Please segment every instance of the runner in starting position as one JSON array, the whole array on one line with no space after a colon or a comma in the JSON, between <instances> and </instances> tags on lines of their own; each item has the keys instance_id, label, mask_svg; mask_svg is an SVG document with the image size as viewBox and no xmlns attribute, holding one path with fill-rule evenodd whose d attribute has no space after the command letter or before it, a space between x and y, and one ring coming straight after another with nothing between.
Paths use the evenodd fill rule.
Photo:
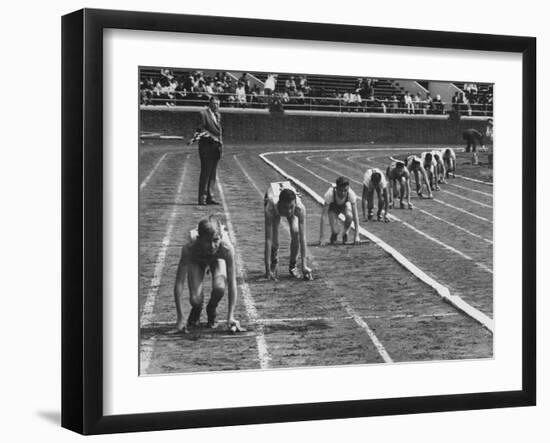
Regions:
<instances>
[{"instance_id":1,"label":"runner in starting position","mask_svg":"<svg viewBox=\"0 0 550 443\"><path fill-rule=\"evenodd\" d=\"M228 303L227 326L231 332L243 331L238 321L233 317L237 300L237 291L234 248L225 229L219 220L214 215L199 221L197 229L192 230L182 248L180 261L177 270L174 292L177 316L176 329L170 333L182 332L187 333L189 328L195 328L199 326L204 301L203 296L203 282L208 268L212 276L212 289L210 299L206 307L207 317L206 328L213 328L217 327L216 314L216 309L225 292L226 286L228 286ZM186 324L184 319L183 306L183 295L186 281L188 282L191 309Z\"/></svg>"},{"instance_id":2,"label":"runner in starting position","mask_svg":"<svg viewBox=\"0 0 550 443\"><path fill-rule=\"evenodd\" d=\"M288 221L291 235L289 270L292 277L301 278L297 268L298 251L300 248L302 275L303 280L312 280L312 273L306 262L307 251L306 232L306 209L296 191L289 182L275 182L270 184L264 198L265 234L265 249L264 254L266 278L276 280L278 268L279 230L281 217L285 217Z\"/></svg>"},{"instance_id":3,"label":"runner in starting position","mask_svg":"<svg viewBox=\"0 0 550 443\"><path fill-rule=\"evenodd\" d=\"M366 220L372 220L373 215L372 213L374 205L374 192L376 191L378 198L378 203L377 220L382 221L382 211L384 214L383 218L385 222L389 222L388 213L388 182L383 172L377 168L367 169L364 175L363 183L362 202L362 208L363 218ZM367 202L368 213L365 219L365 202Z\"/></svg>"},{"instance_id":4,"label":"runner in starting position","mask_svg":"<svg viewBox=\"0 0 550 443\"><path fill-rule=\"evenodd\" d=\"M410 173L404 162L395 160L388 167L386 173L388 179L389 189L389 207L394 208L394 199L397 194L397 184L399 184L399 190L400 208L404 209L403 197L406 196L408 208L412 209L413 207L410 201L410 195L411 191L410 186Z\"/></svg>"},{"instance_id":5,"label":"runner in starting position","mask_svg":"<svg viewBox=\"0 0 550 443\"><path fill-rule=\"evenodd\" d=\"M437 183L442 184L446 184L445 178L446 176L446 169L445 164L443 160L442 152L438 150L435 150L431 152L436 165L435 172L436 170L436 177Z\"/></svg>"},{"instance_id":6,"label":"runner in starting position","mask_svg":"<svg viewBox=\"0 0 550 443\"><path fill-rule=\"evenodd\" d=\"M422 190L422 180L425 184L428 192L428 198L433 198L432 190L431 189L429 180L421 158L414 155L409 155L406 160L406 165L409 171L413 173L415 178L416 188L417 195L421 198L423 197Z\"/></svg>"},{"instance_id":7,"label":"runner in starting position","mask_svg":"<svg viewBox=\"0 0 550 443\"><path fill-rule=\"evenodd\" d=\"M446 169L445 178L449 178L449 176L452 172L452 177L455 178L456 162L456 155L453 149L449 147L442 150L442 156L444 164Z\"/></svg>"},{"instance_id":8,"label":"runner in starting position","mask_svg":"<svg viewBox=\"0 0 550 443\"><path fill-rule=\"evenodd\" d=\"M338 233L338 222L340 213L345 217L344 226L344 231L342 237L342 243L347 243L349 230L353 220L355 227L355 231L354 244L359 243L359 218L356 204L357 196L350 188L348 179L344 177L338 177L335 184L328 189L324 196L324 206L321 214L319 243L321 247L327 244L323 241L324 233L324 221L327 215L330 223L331 231L330 243L335 244Z\"/></svg>"}]
</instances>

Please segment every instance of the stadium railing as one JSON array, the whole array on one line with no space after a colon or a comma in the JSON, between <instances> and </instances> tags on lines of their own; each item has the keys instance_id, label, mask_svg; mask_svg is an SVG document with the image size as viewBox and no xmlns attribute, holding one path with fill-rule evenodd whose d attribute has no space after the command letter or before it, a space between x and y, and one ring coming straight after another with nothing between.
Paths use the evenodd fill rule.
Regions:
<instances>
[{"instance_id":1,"label":"stadium railing","mask_svg":"<svg viewBox=\"0 0 550 443\"><path fill-rule=\"evenodd\" d=\"M412 108L408 108L400 101L364 99L360 101L347 101L343 98L327 97L322 96L314 97L310 96L298 97L285 97L281 94L276 93L272 95L256 95L250 94L246 95L246 101L240 103L235 94L227 93L216 93L215 95L220 98L220 106L224 108L263 109L269 108L273 100L278 100L285 110L326 111L353 113L357 112L372 113L432 115L442 115L447 114L444 103L434 103L430 105L426 102L414 103ZM182 93L177 91L156 95L142 91L141 100L141 105L164 106L207 106L210 97L207 93L197 94ZM487 115L483 109L476 110L477 115Z\"/></svg>"}]
</instances>

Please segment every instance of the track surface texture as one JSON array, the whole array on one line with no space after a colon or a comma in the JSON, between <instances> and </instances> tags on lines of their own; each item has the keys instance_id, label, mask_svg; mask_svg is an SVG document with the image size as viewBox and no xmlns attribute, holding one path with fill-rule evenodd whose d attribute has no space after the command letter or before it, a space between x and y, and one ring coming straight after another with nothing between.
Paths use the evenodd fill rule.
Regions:
<instances>
[{"instance_id":1,"label":"track surface texture","mask_svg":"<svg viewBox=\"0 0 550 443\"><path fill-rule=\"evenodd\" d=\"M265 281L263 258L264 238L263 195L270 182L284 180L283 176L258 155L270 152L266 159L322 196L339 174L349 177L352 189L360 196L363 172L370 167L386 168L390 156L401 158L410 153L421 153L423 147L415 145L237 145L226 145L218 175L225 206L196 206L197 186L200 167L196 146L187 146L181 141L146 140L140 146L139 176L140 196L140 262L139 266L140 342L140 375L231 370L244 370L489 358L493 357L493 332L462 310L441 298L437 291L401 264L383 248L362 236L360 245L318 246L321 205L305 191L299 190L307 211L307 231L309 262L313 269L314 281L298 281L287 278L289 237L286 220L281 221L279 282ZM360 217L360 225L397 251L424 273L448 289L451 295L460 297L471 308L493 319L493 204L492 169L487 167L487 154L479 153L480 165L470 165L471 154L457 151L457 177L443 184L433 200L417 198L412 184L414 209L393 209L391 223L367 222ZM215 331L202 327L185 334L168 335L176 320L173 292L175 274L184 238L200 219L212 213L222 213L232 231L239 263L237 317L248 332L233 334L227 332L223 320ZM227 310L226 295L218 308L219 318L224 320ZM206 301L210 295L210 282L207 276L204 291Z\"/></svg>"}]
</instances>

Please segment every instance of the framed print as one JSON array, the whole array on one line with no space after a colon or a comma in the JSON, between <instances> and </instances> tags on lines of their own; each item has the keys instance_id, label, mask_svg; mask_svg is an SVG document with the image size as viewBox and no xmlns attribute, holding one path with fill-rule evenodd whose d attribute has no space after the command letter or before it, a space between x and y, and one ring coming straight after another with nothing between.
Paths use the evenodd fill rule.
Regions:
<instances>
[{"instance_id":1,"label":"framed print","mask_svg":"<svg viewBox=\"0 0 550 443\"><path fill-rule=\"evenodd\" d=\"M535 279L536 236L535 117L535 38L231 18L84 9L62 17L63 179L62 426L84 434L92 434L535 405L536 398Z\"/></svg>"}]
</instances>

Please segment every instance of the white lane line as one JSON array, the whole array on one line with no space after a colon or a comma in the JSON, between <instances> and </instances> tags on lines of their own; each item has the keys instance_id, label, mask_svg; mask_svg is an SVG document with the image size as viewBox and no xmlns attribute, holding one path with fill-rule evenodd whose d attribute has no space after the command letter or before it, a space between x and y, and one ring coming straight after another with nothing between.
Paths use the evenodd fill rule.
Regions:
<instances>
[{"instance_id":1,"label":"white lane line","mask_svg":"<svg viewBox=\"0 0 550 443\"><path fill-rule=\"evenodd\" d=\"M477 266L484 271L493 274L493 270L487 266L482 263L478 262L472 257L445 243L433 237L418 229L406 222L400 219L392 214L388 214L388 218L392 219L401 223L418 234L433 242L454 253L469 261L471 261ZM300 167L310 173L314 175L314 172L304 167L287 156L284 156L286 160ZM340 171L337 171L331 168L326 167L320 163L316 163L316 164L337 174L340 174ZM349 179L352 181L361 185L363 184L358 181L353 179Z\"/></svg>"},{"instance_id":2,"label":"white lane line","mask_svg":"<svg viewBox=\"0 0 550 443\"><path fill-rule=\"evenodd\" d=\"M455 210L466 214L470 216L488 223L494 224L495 223L491 220L473 213L463 209L450 204L441 200L435 198L432 200L438 203L451 208Z\"/></svg>"},{"instance_id":3,"label":"white lane line","mask_svg":"<svg viewBox=\"0 0 550 443\"><path fill-rule=\"evenodd\" d=\"M486 208L493 208L493 206L488 204L483 203L476 200L471 199L455 193L445 190L441 189L443 190L439 191L453 196L457 198L462 199Z\"/></svg>"},{"instance_id":4,"label":"white lane line","mask_svg":"<svg viewBox=\"0 0 550 443\"><path fill-rule=\"evenodd\" d=\"M415 228L411 225L401 220L392 214L389 214L389 217L401 222L406 226L418 233L448 249L460 255L464 258L474 261L480 268L486 271L490 269L485 265L475 262L474 259L450 246L443 243ZM461 227L438 217L428 212L418 208L418 210L434 218L444 222L474 236L492 244L492 241L488 240ZM325 179L314 172L291 159L285 156L285 159L290 162L303 169L309 173L330 184L331 182ZM318 163L316 164L332 172L339 174L339 172ZM362 185L359 181L353 179L349 179L353 182ZM459 208L457 210L468 212ZM470 214L476 217L480 217L474 214ZM441 202L442 204L447 205L447 203ZM485 221L489 221L488 219L484 219Z\"/></svg>"},{"instance_id":5,"label":"white lane line","mask_svg":"<svg viewBox=\"0 0 550 443\"><path fill-rule=\"evenodd\" d=\"M332 184L335 182L332 182L317 174L313 171L305 167L287 156L283 157L288 161L299 167L303 169L320 180L330 184Z\"/></svg>"},{"instance_id":6,"label":"white lane line","mask_svg":"<svg viewBox=\"0 0 550 443\"><path fill-rule=\"evenodd\" d=\"M482 195L489 197L493 197L493 194L488 193L474 189L459 185L447 181L446 185L456 187L464 190ZM346 160L353 163L368 166L364 163L355 161L355 158L363 159L364 156L356 155L346 157ZM367 157L365 161L372 163L382 164L382 162L378 161L375 162L371 157ZM489 184L489 182L481 182L485 184ZM308 159L316 156L309 156ZM378 157L374 160L382 158L383 157ZM476 181L473 178L472 181Z\"/></svg>"},{"instance_id":7,"label":"white lane line","mask_svg":"<svg viewBox=\"0 0 550 443\"><path fill-rule=\"evenodd\" d=\"M439 217L429 212L424 210L417 207L417 210L431 217L447 224L468 234L484 241L490 244L493 244L493 241L489 240L462 227ZM291 162L297 166L305 170L312 175L321 180L327 183L331 184L331 182L320 176L314 172L303 166L291 159L287 156L284 156L286 160ZM309 156L305 158L310 161L310 157L313 156Z\"/></svg>"},{"instance_id":8,"label":"white lane line","mask_svg":"<svg viewBox=\"0 0 550 443\"><path fill-rule=\"evenodd\" d=\"M139 349L140 355L140 364L139 371L140 375L146 375L154 350L157 339L156 337L152 337L148 339L140 338L140 345ZM173 326L173 321L169 323Z\"/></svg>"},{"instance_id":9,"label":"white lane line","mask_svg":"<svg viewBox=\"0 0 550 443\"><path fill-rule=\"evenodd\" d=\"M140 324L150 323L152 318L156 298L160 285L164 268L166 256L179 207L182 202L182 193L184 181L187 171L189 153L184 160L184 165L176 193L173 208L168 221L168 225L162 241L161 247L157 255L153 276L151 280L144 304L143 304L140 317ZM140 351L140 373L146 373L149 365L153 350L150 346L142 354Z\"/></svg>"},{"instance_id":10,"label":"white lane line","mask_svg":"<svg viewBox=\"0 0 550 443\"><path fill-rule=\"evenodd\" d=\"M237 274L241 281L240 287L244 302L247 315L252 322L256 322L258 318L258 313L249 287L246 281L246 275L239 249L238 250L237 238L234 231L230 213L221 184L221 179L218 179L217 184L218 190L224 210L228 229L230 237L235 249L235 262ZM256 341L258 352L258 356L261 369L268 369L271 358L268 349L263 326L259 325L256 331Z\"/></svg>"},{"instance_id":11,"label":"white lane line","mask_svg":"<svg viewBox=\"0 0 550 443\"><path fill-rule=\"evenodd\" d=\"M446 184L448 186L450 186L465 190L483 195L489 197L493 198L493 194L488 193L470 188L452 183L448 180Z\"/></svg>"},{"instance_id":12,"label":"white lane line","mask_svg":"<svg viewBox=\"0 0 550 443\"><path fill-rule=\"evenodd\" d=\"M140 185L140 191L142 191L148 183L152 177L158 169L160 165L167 155L167 153L165 153L157 162L153 168L144 180Z\"/></svg>"},{"instance_id":13,"label":"white lane line","mask_svg":"<svg viewBox=\"0 0 550 443\"><path fill-rule=\"evenodd\" d=\"M487 218L478 215L461 208L448 203L443 201L439 199L434 198L433 201L443 205L451 208L455 210L466 214L472 217L483 221L489 223L493 224L493 221ZM333 169L326 166L319 162L314 163L319 166L332 172L339 173ZM359 164L366 166L368 166L363 163L356 162ZM351 180L357 182L362 186L362 183L355 180ZM310 162L314 162L310 159L309 160ZM343 166L348 167L345 165L339 164Z\"/></svg>"},{"instance_id":14,"label":"white lane line","mask_svg":"<svg viewBox=\"0 0 550 443\"><path fill-rule=\"evenodd\" d=\"M281 323L325 322L338 322L344 320L352 320L353 318L349 316L329 317L322 316L308 317L267 318L259 318L255 320L250 320L250 324L263 324L267 325ZM459 312L439 312L441 313L417 314L404 313L388 315L366 315L360 317L365 320L392 319L406 319L429 318L450 317L459 315ZM173 321L159 321L142 325L143 328L153 328L161 326L173 326ZM226 323L226 319L220 319L218 323L222 324ZM145 345L154 338L144 340Z\"/></svg>"},{"instance_id":15,"label":"white lane line","mask_svg":"<svg viewBox=\"0 0 550 443\"><path fill-rule=\"evenodd\" d=\"M476 261L470 256L440 241L418 229L406 222L388 213L388 218L393 219L400 222L404 225L418 234L435 243L467 260L472 262L481 269L488 273L493 274L493 270L487 266L482 263Z\"/></svg>"},{"instance_id":16,"label":"white lane line","mask_svg":"<svg viewBox=\"0 0 550 443\"><path fill-rule=\"evenodd\" d=\"M441 218L423 209L417 207L416 209L420 212L425 214L437 220L445 223L472 236L492 245L493 241L485 238L462 227L451 222Z\"/></svg>"},{"instance_id":17,"label":"white lane line","mask_svg":"<svg viewBox=\"0 0 550 443\"><path fill-rule=\"evenodd\" d=\"M379 340L375 334L366 322L353 308L353 307L340 296L338 300L340 304L357 325L361 327L367 334L385 363L393 363L393 361L381 342ZM252 183L254 187L259 193L260 195L264 195L244 168L236 156L234 155L235 160L248 180ZM333 294L338 294L338 292L330 280L326 280L325 283ZM313 256L311 255L311 260L313 265L319 269L319 266L314 260ZM283 225L288 232L289 232L289 228L285 225Z\"/></svg>"},{"instance_id":18,"label":"white lane line","mask_svg":"<svg viewBox=\"0 0 550 443\"><path fill-rule=\"evenodd\" d=\"M460 199L471 202L486 208L492 208L492 206L460 195L446 190L442 190L440 191L454 196ZM472 216L472 213L459 208L455 206L445 202L445 205L457 210L464 212ZM369 162L375 166L380 167L384 166L383 171L386 166L382 163L378 162ZM370 166L368 164L361 162L352 162L356 165L360 165L366 167ZM349 168L350 167L340 162L335 161L333 162ZM485 221L489 221L488 219L481 217L481 219ZM436 199L433 201L441 202L441 200ZM475 218L479 218L477 216L473 215ZM330 160L327 156L325 159ZM317 162L317 164L322 165L321 163ZM468 189L467 187L463 189Z\"/></svg>"},{"instance_id":19,"label":"white lane line","mask_svg":"<svg viewBox=\"0 0 550 443\"><path fill-rule=\"evenodd\" d=\"M451 295L449 289L429 276L391 246L361 226L358 231L379 246L391 255L402 265L422 281L437 291L440 296L478 322L492 333L494 329L494 321L485 314L467 303L460 297L456 295ZM293 182L306 192L320 204L324 204L324 199L309 187L289 174L266 157L277 152L268 152L259 155L261 159L285 177Z\"/></svg>"},{"instance_id":20,"label":"white lane line","mask_svg":"<svg viewBox=\"0 0 550 443\"><path fill-rule=\"evenodd\" d=\"M489 186L493 186L493 183L475 179L468 177L463 176L461 175L455 174L457 178L460 178L469 181L487 185Z\"/></svg>"}]
</instances>

